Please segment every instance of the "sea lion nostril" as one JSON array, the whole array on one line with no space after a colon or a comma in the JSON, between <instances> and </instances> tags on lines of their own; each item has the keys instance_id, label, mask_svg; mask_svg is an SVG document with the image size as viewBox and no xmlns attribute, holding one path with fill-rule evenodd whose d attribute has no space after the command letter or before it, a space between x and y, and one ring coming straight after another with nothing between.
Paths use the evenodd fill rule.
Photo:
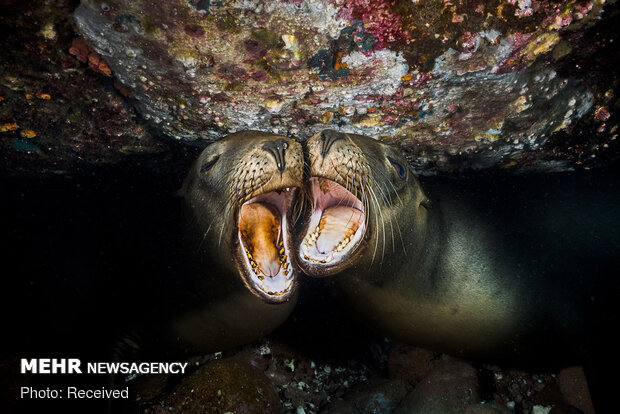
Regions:
<instances>
[{"instance_id":1,"label":"sea lion nostril","mask_svg":"<svg viewBox=\"0 0 620 414\"><path fill-rule=\"evenodd\" d=\"M282 171L286 168L285 157L285 152L288 147L288 143L283 139L279 139L276 141L271 141L267 142L263 145L263 149L273 155L275 159L278 170Z\"/></svg>"},{"instance_id":2,"label":"sea lion nostril","mask_svg":"<svg viewBox=\"0 0 620 414\"><path fill-rule=\"evenodd\" d=\"M327 154L334 143L339 140L346 138L346 135L340 132L333 130L328 130L321 131L321 137L323 138L321 152L321 156L324 158Z\"/></svg>"}]
</instances>

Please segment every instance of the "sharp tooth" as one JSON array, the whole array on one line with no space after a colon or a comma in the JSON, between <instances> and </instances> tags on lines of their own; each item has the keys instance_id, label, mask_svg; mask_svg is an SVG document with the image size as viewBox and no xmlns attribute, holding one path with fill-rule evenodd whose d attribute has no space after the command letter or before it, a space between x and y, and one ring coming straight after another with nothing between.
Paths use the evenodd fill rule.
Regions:
<instances>
[{"instance_id":1,"label":"sharp tooth","mask_svg":"<svg viewBox=\"0 0 620 414\"><path fill-rule=\"evenodd\" d=\"M331 252L327 258L326 257L326 262L329 263L333 260L333 255Z\"/></svg>"},{"instance_id":2,"label":"sharp tooth","mask_svg":"<svg viewBox=\"0 0 620 414\"><path fill-rule=\"evenodd\" d=\"M279 252L281 254L279 255L284 255L285 253L285 249L282 247Z\"/></svg>"},{"instance_id":3,"label":"sharp tooth","mask_svg":"<svg viewBox=\"0 0 620 414\"><path fill-rule=\"evenodd\" d=\"M259 274L258 279L261 281L265 279L264 276L260 275Z\"/></svg>"},{"instance_id":4,"label":"sharp tooth","mask_svg":"<svg viewBox=\"0 0 620 414\"><path fill-rule=\"evenodd\" d=\"M287 280L285 284L286 290L287 292L288 290L292 284L293 282L293 280Z\"/></svg>"}]
</instances>

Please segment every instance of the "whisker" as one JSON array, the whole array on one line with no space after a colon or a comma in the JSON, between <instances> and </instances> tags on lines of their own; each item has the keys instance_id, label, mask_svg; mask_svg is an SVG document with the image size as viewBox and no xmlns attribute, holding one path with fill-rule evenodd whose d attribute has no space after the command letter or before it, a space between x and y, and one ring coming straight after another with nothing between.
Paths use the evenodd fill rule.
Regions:
<instances>
[{"instance_id":1,"label":"whisker","mask_svg":"<svg viewBox=\"0 0 620 414\"><path fill-rule=\"evenodd\" d=\"M372 176L370 178L377 189L381 195L384 202L387 207L391 207L391 203L386 196L383 190L379 185L376 179ZM391 217L389 223L391 231L392 247L392 252L395 252L394 231L392 218Z\"/></svg>"},{"instance_id":2,"label":"whisker","mask_svg":"<svg viewBox=\"0 0 620 414\"><path fill-rule=\"evenodd\" d=\"M374 190L373 190L372 186L368 186L369 191L373 197L375 208L375 215L376 213L377 209L381 218L382 234L383 243L382 246L382 253L380 265L382 264L383 259L385 255L385 226L383 214L381 206L380 206L376 195Z\"/></svg>"},{"instance_id":3,"label":"whisker","mask_svg":"<svg viewBox=\"0 0 620 414\"><path fill-rule=\"evenodd\" d=\"M375 237L375 246L371 262L371 267L374 263L374 260L376 256L378 244L378 231ZM375 210L375 222L378 228L379 225L377 213L376 208ZM360 184L360 188L361 188L365 190L367 189L363 184L361 180L362 178L360 175L359 180Z\"/></svg>"},{"instance_id":4,"label":"whisker","mask_svg":"<svg viewBox=\"0 0 620 414\"><path fill-rule=\"evenodd\" d=\"M388 192L388 194L394 193L399 201L400 205L404 205L403 201L400 196L397 190L392 182L381 170L377 170L382 176L383 177L385 182L386 182L391 186L393 191L392 192ZM402 249L404 254L407 255L407 253L401 229L398 220L396 220L397 230L398 228L399 235L401 242ZM391 200L390 206L394 205L393 204L393 203L390 195L390 202Z\"/></svg>"}]
</instances>

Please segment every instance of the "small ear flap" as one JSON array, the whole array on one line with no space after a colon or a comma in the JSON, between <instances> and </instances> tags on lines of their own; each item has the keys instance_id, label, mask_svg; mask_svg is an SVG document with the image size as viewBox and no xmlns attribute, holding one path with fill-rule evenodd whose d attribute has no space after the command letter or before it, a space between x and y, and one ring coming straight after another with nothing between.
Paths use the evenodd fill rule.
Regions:
<instances>
[{"instance_id":1,"label":"small ear flap","mask_svg":"<svg viewBox=\"0 0 620 414\"><path fill-rule=\"evenodd\" d=\"M434 206L431 200L426 197L424 197L424 199L420 202L420 206L424 207L425 209L429 210L433 209Z\"/></svg>"},{"instance_id":2,"label":"small ear flap","mask_svg":"<svg viewBox=\"0 0 620 414\"><path fill-rule=\"evenodd\" d=\"M188 174L183 181L181 188L180 188L172 193L173 196L176 197L184 198L186 194L191 181L193 180L193 174ZM195 169L195 165L190 168Z\"/></svg>"}]
</instances>

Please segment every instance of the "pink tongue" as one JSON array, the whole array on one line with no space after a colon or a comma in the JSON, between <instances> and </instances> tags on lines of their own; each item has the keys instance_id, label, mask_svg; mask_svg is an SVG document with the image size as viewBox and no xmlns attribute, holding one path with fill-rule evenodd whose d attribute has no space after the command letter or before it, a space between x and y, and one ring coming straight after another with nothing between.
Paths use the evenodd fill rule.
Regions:
<instances>
[{"instance_id":1,"label":"pink tongue","mask_svg":"<svg viewBox=\"0 0 620 414\"><path fill-rule=\"evenodd\" d=\"M316 247L320 254L324 254L335 250L339 243L343 240L354 234L360 226L362 219L362 212L354 208L343 206L336 206L328 208L324 211L319 224L319 235L316 241Z\"/></svg>"},{"instance_id":2,"label":"pink tongue","mask_svg":"<svg viewBox=\"0 0 620 414\"><path fill-rule=\"evenodd\" d=\"M269 277L273 277L277 275L281 267L279 262L275 261L267 261L265 262L259 262L259 267L262 273L267 276Z\"/></svg>"}]
</instances>

